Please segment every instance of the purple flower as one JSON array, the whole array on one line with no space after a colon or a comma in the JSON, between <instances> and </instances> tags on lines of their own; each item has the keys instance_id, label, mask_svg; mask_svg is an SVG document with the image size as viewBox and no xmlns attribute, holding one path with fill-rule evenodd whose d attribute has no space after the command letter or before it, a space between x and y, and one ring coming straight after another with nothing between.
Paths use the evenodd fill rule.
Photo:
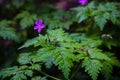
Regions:
<instances>
[{"instance_id":1,"label":"purple flower","mask_svg":"<svg viewBox=\"0 0 120 80\"><path fill-rule=\"evenodd\" d=\"M35 23L34 30L37 30L39 34L41 31L45 26L43 23L43 20L36 20Z\"/></svg>"},{"instance_id":2,"label":"purple flower","mask_svg":"<svg viewBox=\"0 0 120 80\"><path fill-rule=\"evenodd\" d=\"M88 3L88 0L78 0L78 4L79 3L82 5L84 5Z\"/></svg>"},{"instance_id":3,"label":"purple flower","mask_svg":"<svg viewBox=\"0 0 120 80\"><path fill-rule=\"evenodd\" d=\"M84 51L84 48L81 48L82 51Z\"/></svg>"},{"instance_id":4,"label":"purple flower","mask_svg":"<svg viewBox=\"0 0 120 80\"><path fill-rule=\"evenodd\" d=\"M90 53L91 51L89 48L87 52Z\"/></svg>"}]
</instances>

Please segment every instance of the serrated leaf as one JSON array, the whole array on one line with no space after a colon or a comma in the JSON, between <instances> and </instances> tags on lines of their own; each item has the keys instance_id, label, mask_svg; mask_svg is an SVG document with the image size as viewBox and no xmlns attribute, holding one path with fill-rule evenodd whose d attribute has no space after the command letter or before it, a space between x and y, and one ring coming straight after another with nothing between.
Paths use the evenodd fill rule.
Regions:
<instances>
[{"instance_id":1,"label":"serrated leaf","mask_svg":"<svg viewBox=\"0 0 120 80\"><path fill-rule=\"evenodd\" d=\"M96 60L92 60L88 58L87 59L86 57L82 63L82 67L85 67L85 72L89 72L88 73L92 78L93 80L97 80L97 77L101 70L101 69L103 66L100 61Z\"/></svg>"},{"instance_id":2,"label":"serrated leaf","mask_svg":"<svg viewBox=\"0 0 120 80\"><path fill-rule=\"evenodd\" d=\"M30 69L36 70L40 71L38 70L41 70L41 65L39 64L35 64L31 66Z\"/></svg>"},{"instance_id":3,"label":"serrated leaf","mask_svg":"<svg viewBox=\"0 0 120 80\"><path fill-rule=\"evenodd\" d=\"M69 75L70 69L73 65L72 58L75 58L72 56L73 57L69 56L73 54L71 53L69 53L65 51L61 51L60 53L58 50L58 53L57 51L55 55L54 53L53 59L53 63L56 65L58 65L58 69L59 67L60 71L61 69L66 79L68 79Z\"/></svg>"},{"instance_id":4,"label":"serrated leaf","mask_svg":"<svg viewBox=\"0 0 120 80\"><path fill-rule=\"evenodd\" d=\"M53 51L48 48L42 48L38 50L36 55L32 56L32 61L34 62L38 62L43 61L44 62L48 59L52 57L53 53Z\"/></svg>"},{"instance_id":5,"label":"serrated leaf","mask_svg":"<svg viewBox=\"0 0 120 80\"><path fill-rule=\"evenodd\" d=\"M13 76L11 75L16 74L18 70L19 70L17 66L13 66L15 67L6 68L1 70L0 73L0 78L1 76L3 80L5 78L11 76Z\"/></svg>"},{"instance_id":6,"label":"serrated leaf","mask_svg":"<svg viewBox=\"0 0 120 80\"><path fill-rule=\"evenodd\" d=\"M21 64L30 64L31 62L31 61L30 57L31 53L23 53L19 55L18 62Z\"/></svg>"},{"instance_id":7,"label":"serrated leaf","mask_svg":"<svg viewBox=\"0 0 120 80\"><path fill-rule=\"evenodd\" d=\"M120 67L120 62L117 58L116 56L115 58L115 54L107 52L105 52L107 53L105 54L109 56L111 60L109 62L113 65L119 67Z\"/></svg>"},{"instance_id":8,"label":"serrated leaf","mask_svg":"<svg viewBox=\"0 0 120 80\"><path fill-rule=\"evenodd\" d=\"M20 47L19 48L19 49L26 48L30 46L35 44L39 39L40 38L36 37L34 38L29 40L24 43L25 44Z\"/></svg>"},{"instance_id":9,"label":"serrated leaf","mask_svg":"<svg viewBox=\"0 0 120 80\"><path fill-rule=\"evenodd\" d=\"M37 19L37 15L33 14L28 13L30 12L24 11L20 13L14 18L17 19L21 19L20 24L23 29L28 28L26 27L33 26L34 25L34 21Z\"/></svg>"},{"instance_id":10,"label":"serrated leaf","mask_svg":"<svg viewBox=\"0 0 120 80\"><path fill-rule=\"evenodd\" d=\"M110 13L107 12L103 14L103 16L104 18L109 20L110 18Z\"/></svg>"},{"instance_id":11,"label":"serrated leaf","mask_svg":"<svg viewBox=\"0 0 120 80\"><path fill-rule=\"evenodd\" d=\"M34 77L30 80L47 80L46 77L45 77L35 76L37 77Z\"/></svg>"},{"instance_id":12,"label":"serrated leaf","mask_svg":"<svg viewBox=\"0 0 120 80\"><path fill-rule=\"evenodd\" d=\"M102 31L106 23L107 22L105 18L101 16L97 16L93 19L95 19L95 21L99 27L101 31Z\"/></svg>"},{"instance_id":13,"label":"serrated leaf","mask_svg":"<svg viewBox=\"0 0 120 80\"><path fill-rule=\"evenodd\" d=\"M15 18L16 19L20 19L26 17L24 16L29 16L30 14L30 13L26 11L22 11L22 12L18 14Z\"/></svg>"},{"instance_id":14,"label":"serrated leaf","mask_svg":"<svg viewBox=\"0 0 120 80\"><path fill-rule=\"evenodd\" d=\"M53 58L51 57L47 59L46 58L45 64L46 68L52 68L50 67L54 64L52 64Z\"/></svg>"},{"instance_id":15,"label":"serrated leaf","mask_svg":"<svg viewBox=\"0 0 120 80\"><path fill-rule=\"evenodd\" d=\"M108 60L109 62L110 58L104 53L101 52L103 51L96 49L92 49L90 53L89 54L90 58L103 60Z\"/></svg>"},{"instance_id":16,"label":"serrated leaf","mask_svg":"<svg viewBox=\"0 0 120 80\"><path fill-rule=\"evenodd\" d=\"M102 71L101 69L103 76L104 74L105 80L109 80L111 76L112 70L113 68L109 61L105 61L102 63L103 65Z\"/></svg>"},{"instance_id":17,"label":"serrated leaf","mask_svg":"<svg viewBox=\"0 0 120 80\"><path fill-rule=\"evenodd\" d=\"M83 60L86 56L87 58L86 52L81 52L80 50L80 52L77 56L78 61L79 60Z\"/></svg>"},{"instance_id":18,"label":"serrated leaf","mask_svg":"<svg viewBox=\"0 0 120 80\"><path fill-rule=\"evenodd\" d=\"M84 7L86 8L83 7L79 7L81 8L76 8L76 12L77 10L78 12L76 16L76 18L77 18L79 23L87 19L89 16L87 13L88 12L88 8Z\"/></svg>"},{"instance_id":19,"label":"serrated leaf","mask_svg":"<svg viewBox=\"0 0 120 80\"><path fill-rule=\"evenodd\" d=\"M50 46L50 47L52 46L47 43L47 35L43 36L44 35L39 34L38 40L39 38L38 43L37 41L34 45L35 47L39 46L46 47ZM45 44L46 44L46 45L45 46Z\"/></svg>"},{"instance_id":20,"label":"serrated leaf","mask_svg":"<svg viewBox=\"0 0 120 80\"><path fill-rule=\"evenodd\" d=\"M120 11L116 10L115 10L111 12L110 19L111 20L113 24L117 24L119 22L120 14L119 16L120 12Z\"/></svg>"},{"instance_id":21,"label":"serrated leaf","mask_svg":"<svg viewBox=\"0 0 120 80\"><path fill-rule=\"evenodd\" d=\"M20 73L22 74L16 74L10 79L13 80L24 80L22 79L27 80L27 78L24 74Z\"/></svg>"},{"instance_id":22,"label":"serrated leaf","mask_svg":"<svg viewBox=\"0 0 120 80\"><path fill-rule=\"evenodd\" d=\"M15 29L11 27L11 23L13 22L6 20L2 20L0 23L0 36L4 38L4 39L8 39L12 40L19 41L19 38L16 33Z\"/></svg>"},{"instance_id":23,"label":"serrated leaf","mask_svg":"<svg viewBox=\"0 0 120 80\"><path fill-rule=\"evenodd\" d=\"M82 14L79 19L78 22L80 23L88 18L88 17L85 13L84 15Z\"/></svg>"},{"instance_id":24,"label":"serrated leaf","mask_svg":"<svg viewBox=\"0 0 120 80\"><path fill-rule=\"evenodd\" d=\"M108 40L104 42L104 45L110 49L111 49L112 46L117 46L118 44L118 43L112 40Z\"/></svg>"},{"instance_id":25,"label":"serrated leaf","mask_svg":"<svg viewBox=\"0 0 120 80\"><path fill-rule=\"evenodd\" d=\"M33 75L33 71L31 70L26 70L25 69L24 74L30 77L34 76Z\"/></svg>"}]
</instances>

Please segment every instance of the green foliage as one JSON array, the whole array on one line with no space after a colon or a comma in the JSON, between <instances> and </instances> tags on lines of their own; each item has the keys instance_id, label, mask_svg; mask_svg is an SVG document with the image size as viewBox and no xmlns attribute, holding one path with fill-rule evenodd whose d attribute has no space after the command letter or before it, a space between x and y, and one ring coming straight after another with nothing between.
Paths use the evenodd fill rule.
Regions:
<instances>
[{"instance_id":1,"label":"green foliage","mask_svg":"<svg viewBox=\"0 0 120 80\"><path fill-rule=\"evenodd\" d=\"M25 1L20 1L12 0L12 5L17 8L19 8L23 6L24 2Z\"/></svg>"},{"instance_id":2,"label":"green foliage","mask_svg":"<svg viewBox=\"0 0 120 80\"><path fill-rule=\"evenodd\" d=\"M69 29L70 25L74 22L75 19L71 16L74 16L74 12L67 11L59 10L54 12L53 12L50 14L46 13L48 14L44 14L39 18L42 18L45 22L45 24L48 24L48 28L50 28L47 30L52 29L56 29L60 28Z\"/></svg>"},{"instance_id":3,"label":"green foliage","mask_svg":"<svg viewBox=\"0 0 120 80\"><path fill-rule=\"evenodd\" d=\"M119 24L120 17L119 13L120 15L120 12L118 6L120 4L116 3L115 3L110 2L112 3L109 2L105 3L101 3L97 5L93 2L89 3L86 7L81 7L81 6L74 9L77 11L76 19L77 18L79 23L85 21L86 21L92 25L90 26L96 25L100 28L101 32L104 28L105 24L109 21L110 21L114 24Z\"/></svg>"},{"instance_id":4,"label":"green foliage","mask_svg":"<svg viewBox=\"0 0 120 80\"><path fill-rule=\"evenodd\" d=\"M17 11L21 13L14 12L16 13L12 13L12 9L10 9L11 13L11 15L9 19L16 14L16 15L13 19L15 20L9 20L5 19L0 22L0 36L4 39L8 39L12 40L19 41L19 37L15 31L20 29L18 28L22 28L20 31L19 35L23 38L25 37L21 35L25 35L26 40L27 40L22 46L18 48L21 52L17 58L17 62L16 66L11 67L2 69L1 68L0 75L1 80L29 80L27 79L34 80L47 80L47 76L53 80L74 80L81 79L76 77L80 75L83 76L80 68L84 68L85 72L89 74L92 80L96 80L100 73L104 76L105 80L109 80L113 78L111 75L114 68L114 66L120 68L120 63L116 56L115 58L115 53L110 53L114 51L115 50L111 51L109 49L112 49L112 46L117 46L119 42L120 38L118 35L119 33L119 29L120 19L119 3L113 2L98 2L100 3L95 2L91 2L87 4L84 6L79 6L74 8L67 11L59 10L55 9L55 6L52 5L47 3L41 3L45 1L42 1L39 5L38 1L30 0L32 1L15 2L12 0L12 4L10 4L18 10L19 8L21 10ZM47 30L42 32L45 34L40 33L37 37L30 39L26 39L29 38L36 35L34 33L30 31L26 31L26 28L30 30L32 29L31 27L33 26L36 19L43 19L44 23L46 26L44 30ZM55 74L48 73L50 69L54 68L53 66L58 69L58 70L59 75L55 75L62 79L57 78L52 76L50 76ZM106 45L108 49L106 53L106 49L104 49L104 45ZM77 15L75 15L74 10L76 11ZM22 10L24 6L26 10ZM75 23L79 21L79 24ZM26 34L30 35L30 37L26 35ZM25 5L25 2L29 2L27 3ZM38 9L39 6L41 10ZM61 71L62 73L64 75L61 75ZM108 28L108 24L110 25ZM36 17L39 16L41 17ZM113 28L110 27L112 26ZM97 28L99 27L100 29Z\"/></svg>"},{"instance_id":5,"label":"green foliage","mask_svg":"<svg viewBox=\"0 0 120 80\"><path fill-rule=\"evenodd\" d=\"M32 45L38 41L38 37L31 39L27 41L25 42L27 43L23 43L25 44L18 49L24 48L26 47L26 48Z\"/></svg>"},{"instance_id":6,"label":"green foliage","mask_svg":"<svg viewBox=\"0 0 120 80\"><path fill-rule=\"evenodd\" d=\"M2 79L6 79L6 77L10 77L8 78L12 77L11 78L10 80L18 80L16 79L21 80L27 80L27 77L32 77L33 75L33 71L36 70L41 70L41 68L40 64L33 64L35 65L32 64L31 66L27 66L25 65L18 67L16 66L8 68L2 69L0 72L0 77L2 77ZM45 79L44 77L43 79Z\"/></svg>"},{"instance_id":7,"label":"green foliage","mask_svg":"<svg viewBox=\"0 0 120 80\"><path fill-rule=\"evenodd\" d=\"M24 30L26 28L34 25L34 21L37 19L37 15L35 14L31 14L27 11L24 11L18 14L17 15L15 18L15 20L19 19L20 21L20 25Z\"/></svg>"},{"instance_id":8,"label":"green foliage","mask_svg":"<svg viewBox=\"0 0 120 80\"><path fill-rule=\"evenodd\" d=\"M39 38L40 40L36 43L35 44L35 45L44 47L38 50L36 55L34 56L33 57L33 62L37 62L41 61L46 62L47 65L49 58L51 60L50 62L51 64L51 62L57 66L58 66L59 69L62 70L62 71L64 74L66 78L68 78L70 70L70 69L73 65L73 61L71 60L74 60L74 56L76 55L72 54L72 49L73 51L74 46L62 45L65 44L73 43L73 41L67 37L67 36L63 31L58 29L58 30L48 32L48 35L44 35L46 36L44 37L40 35ZM48 66L52 66L50 65L52 64L48 65Z\"/></svg>"},{"instance_id":9,"label":"green foliage","mask_svg":"<svg viewBox=\"0 0 120 80\"><path fill-rule=\"evenodd\" d=\"M90 39L86 40L82 41L82 42L81 44L85 46L83 46L84 50L85 51L81 51L79 50L80 55L79 53L77 56L77 58L80 60L82 60L82 67L86 68L85 69L85 72L89 72L88 73L92 78L93 80L97 80L97 77L100 72L102 72L106 80L109 80L109 76L111 75L113 65L114 66L118 66L119 68L120 62L115 58L114 58L115 56L111 53L105 53L101 51L103 50L98 49L97 46L99 46L101 43L101 41L97 40L99 41L89 40Z\"/></svg>"},{"instance_id":10,"label":"green foliage","mask_svg":"<svg viewBox=\"0 0 120 80\"><path fill-rule=\"evenodd\" d=\"M45 77L35 76L37 77L34 77L30 80L47 80L46 77Z\"/></svg>"},{"instance_id":11,"label":"green foliage","mask_svg":"<svg viewBox=\"0 0 120 80\"><path fill-rule=\"evenodd\" d=\"M113 56L109 57L108 55L102 52L100 51L102 50L94 49L90 49L90 52L87 51L87 53L83 53L78 55L78 57L80 60L84 60L82 62L82 67L85 67L85 72L89 72L88 73L92 78L93 80L97 80L98 73L99 74L102 70L102 72L104 75L106 80L108 80L109 77L112 71L113 64L115 66L119 66L120 64L118 60L117 59L113 59L111 58L115 56ZM109 54L111 54L110 52ZM115 61L115 65L114 63Z\"/></svg>"},{"instance_id":12,"label":"green foliage","mask_svg":"<svg viewBox=\"0 0 120 80\"><path fill-rule=\"evenodd\" d=\"M23 53L19 55L18 62L21 64L26 64L31 63L30 57L29 57L31 53Z\"/></svg>"},{"instance_id":13,"label":"green foliage","mask_svg":"<svg viewBox=\"0 0 120 80\"><path fill-rule=\"evenodd\" d=\"M101 41L99 40L94 40L86 38L80 40L80 42L77 42L74 40L67 34L62 30L61 29L57 29L55 30L49 31L48 34L44 35L39 35L39 37L32 39L26 42L22 47L23 48L28 47L32 45L34 45L34 47L39 47L41 48L36 51L33 51L33 53L29 52L27 53L23 53L19 55L18 62L22 65L24 65L28 64L32 66L21 66L20 69L20 70L27 69L26 72L21 72L20 76L13 76L11 79L15 77L15 79L12 80L14 80L17 78L16 77L21 80L26 78L26 76L32 76L32 74L27 74L32 72L29 71L34 70L41 71L41 64L45 63L46 68L51 68L52 65L53 67L53 63L56 67L57 65L59 70L60 69L63 73L66 79L69 79L71 68L72 68L74 64L73 62L81 62L82 66L83 67L85 68L85 72L89 72L88 73L91 77L93 80L97 80L97 77L100 72L102 72L107 80L107 76L111 76L110 75L112 71L112 67L115 66L116 66L120 67L120 63L116 58L114 55L109 55L112 53L106 54L108 53L101 52L103 51L97 48L101 43ZM6 74L9 74L5 76L5 71L4 69L1 73L1 77L2 75L4 79L5 77L13 75L11 74L12 70L11 69L9 73ZM81 48L84 48L84 50L81 50ZM105 72L104 70L107 68L107 69ZM108 68L106 67L107 65L108 67ZM9 71L9 70L10 69L6 70ZM77 53L79 54L74 54ZM38 63L40 64L35 64ZM39 79L38 76L37 78ZM19 69L18 67L17 69ZM18 74L17 72L16 74Z\"/></svg>"},{"instance_id":14,"label":"green foliage","mask_svg":"<svg viewBox=\"0 0 120 80\"><path fill-rule=\"evenodd\" d=\"M8 39L16 41L19 41L19 37L17 35L15 30L12 26L11 24L12 22L7 20L3 20L1 21L0 22L0 37L2 37L4 39Z\"/></svg>"},{"instance_id":15,"label":"green foliage","mask_svg":"<svg viewBox=\"0 0 120 80\"><path fill-rule=\"evenodd\" d=\"M109 61L105 62L103 62L103 66L102 70L101 70L105 78L105 80L109 80L111 77L112 70L113 68Z\"/></svg>"},{"instance_id":16,"label":"green foliage","mask_svg":"<svg viewBox=\"0 0 120 80\"><path fill-rule=\"evenodd\" d=\"M13 67L4 69L0 72L0 77L1 75L3 79L10 76L12 77L11 80L26 80L28 78L25 76L30 76L30 78L33 74L33 71L28 69L27 68L26 66L22 66L18 68L17 66Z\"/></svg>"},{"instance_id":17,"label":"green foliage","mask_svg":"<svg viewBox=\"0 0 120 80\"><path fill-rule=\"evenodd\" d=\"M72 58L75 56L71 53L68 53L71 51L67 52L64 52L69 50L61 50L61 52L57 52L53 57L54 58L53 62L56 66L57 64L59 69L60 69L60 71L61 69L66 79L67 78L68 79L70 71L70 69L73 65ZM72 55L73 55L73 56L72 57Z\"/></svg>"},{"instance_id":18,"label":"green foliage","mask_svg":"<svg viewBox=\"0 0 120 80\"><path fill-rule=\"evenodd\" d=\"M100 71L102 67L102 65L100 61L98 60L92 60L88 58L85 58L83 62L82 67L85 67L85 72L89 72L87 73L91 75L89 76L91 76L93 80L96 80L99 72L100 72Z\"/></svg>"}]
</instances>

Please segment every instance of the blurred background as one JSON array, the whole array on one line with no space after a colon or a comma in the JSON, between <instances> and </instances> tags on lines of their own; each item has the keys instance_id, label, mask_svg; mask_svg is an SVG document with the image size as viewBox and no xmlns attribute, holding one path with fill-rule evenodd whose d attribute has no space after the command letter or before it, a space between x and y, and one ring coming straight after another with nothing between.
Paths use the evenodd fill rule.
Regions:
<instances>
[{"instance_id":1,"label":"blurred background","mask_svg":"<svg viewBox=\"0 0 120 80\"><path fill-rule=\"evenodd\" d=\"M0 64L0 69L7 68L5 67L10 67L15 65L19 65L17 61L16 60L21 52L30 51L34 50L33 49L31 46L29 49L18 49L24 42L28 40L37 36L38 36L38 32L33 30L33 26L35 25L35 20L43 19L44 23L46 26L44 30L42 30L41 34L45 34L49 30L61 28L65 30L66 32L71 33L78 32L76 33L87 34L90 38L94 38L99 35L100 35L107 38L104 38L104 42L102 46L100 48L104 51L108 51L114 53L119 61L120 59L120 34L120 24L115 22L115 24L112 23L112 21L108 20L104 26L104 28L101 32L98 28L90 28L87 23L87 21L79 22L78 21L75 16L76 16L76 11L73 10L73 8L75 8L79 6L83 6L84 7L88 4L84 5L80 5L78 2L78 0L0 0ZM76 75L76 80L79 80L78 77L81 77L81 80L90 80L90 77L85 73L83 69L80 70L82 71L77 74L79 75ZM118 67L114 67L113 73L112 74L114 77L115 78L110 80L120 80L120 70ZM47 71L47 73L51 74L51 73L56 76L62 76L54 65L51 70ZM91 0L87 2L95 1L97 5L99 2L105 4L103 3L116 2L120 2L119 0ZM101 79L101 73L98 78L99 80L103 80L105 79ZM120 9L120 3L118 6L118 12ZM117 18L119 18L117 22L120 22L120 17ZM114 14L120 16L119 12L118 14ZM113 16L113 21L115 21L114 17ZM92 16L88 17L91 18L91 17ZM85 27L82 26L87 26Z\"/></svg>"}]
</instances>

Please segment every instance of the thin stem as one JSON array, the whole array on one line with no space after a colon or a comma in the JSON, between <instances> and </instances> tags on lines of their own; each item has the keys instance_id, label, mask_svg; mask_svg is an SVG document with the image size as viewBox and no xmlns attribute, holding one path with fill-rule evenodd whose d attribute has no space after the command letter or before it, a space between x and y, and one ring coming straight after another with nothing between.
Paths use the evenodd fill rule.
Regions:
<instances>
[{"instance_id":1,"label":"thin stem","mask_svg":"<svg viewBox=\"0 0 120 80\"><path fill-rule=\"evenodd\" d=\"M72 80L75 75L76 75L80 68L80 64L79 64L77 69L76 70L72 75L70 79L71 80Z\"/></svg>"},{"instance_id":2,"label":"thin stem","mask_svg":"<svg viewBox=\"0 0 120 80\"><path fill-rule=\"evenodd\" d=\"M46 76L51 78L55 80L60 80L62 79L57 78L47 74L48 73L46 73L42 71L38 71L41 73Z\"/></svg>"}]
</instances>

